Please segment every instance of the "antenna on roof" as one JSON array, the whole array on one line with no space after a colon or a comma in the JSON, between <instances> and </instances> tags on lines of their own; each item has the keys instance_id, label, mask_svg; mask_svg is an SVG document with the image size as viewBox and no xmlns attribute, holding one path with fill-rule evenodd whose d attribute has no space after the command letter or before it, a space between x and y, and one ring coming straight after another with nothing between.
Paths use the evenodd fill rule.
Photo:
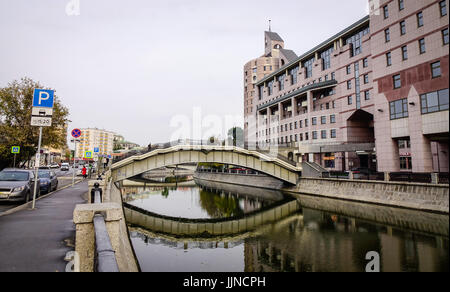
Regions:
<instances>
[{"instance_id":1,"label":"antenna on roof","mask_svg":"<svg viewBox=\"0 0 450 292\"><path fill-rule=\"evenodd\" d=\"M269 18L269 32L271 32L271 20Z\"/></svg>"}]
</instances>

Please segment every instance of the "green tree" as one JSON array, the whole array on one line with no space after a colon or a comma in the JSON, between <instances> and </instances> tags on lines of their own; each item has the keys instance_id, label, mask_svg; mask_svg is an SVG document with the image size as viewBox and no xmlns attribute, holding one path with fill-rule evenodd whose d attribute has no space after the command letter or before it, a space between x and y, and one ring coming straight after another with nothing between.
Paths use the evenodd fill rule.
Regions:
<instances>
[{"instance_id":1,"label":"green tree","mask_svg":"<svg viewBox=\"0 0 450 292\"><path fill-rule=\"evenodd\" d=\"M10 152L11 146L21 146L21 152L17 157L16 163L20 161L22 166L32 158L36 154L39 135L39 127L30 126L33 94L35 88L50 89L45 87L29 78L24 77L19 81L16 80L8 84L7 87L0 88L0 169L12 165L13 157ZM60 99L55 95L52 122L52 127L43 127L42 146L46 147L61 148L65 146L67 142L66 137L66 128L69 112L67 108L61 104Z\"/></svg>"},{"instance_id":2,"label":"green tree","mask_svg":"<svg viewBox=\"0 0 450 292\"><path fill-rule=\"evenodd\" d=\"M228 130L228 139L233 146L243 147L244 145L244 132L242 128L238 127L234 127Z\"/></svg>"}]
</instances>

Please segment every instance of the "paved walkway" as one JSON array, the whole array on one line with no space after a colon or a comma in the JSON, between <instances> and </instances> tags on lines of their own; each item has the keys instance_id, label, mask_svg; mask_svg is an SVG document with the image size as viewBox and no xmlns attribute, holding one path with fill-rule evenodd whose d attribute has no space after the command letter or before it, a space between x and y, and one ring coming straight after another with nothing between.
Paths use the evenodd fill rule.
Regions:
<instances>
[{"instance_id":1,"label":"paved walkway","mask_svg":"<svg viewBox=\"0 0 450 292\"><path fill-rule=\"evenodd\" d=\"M20 211L6 216L0 217L0 272L64 272L67 262L64 261L65 254L69 251L74 249L75 227L73 223L73 211L76 204L81 204L85 203L83 196L88 190L88 183L85 181L68 188L58 191L47 197L36 202L36 210L33 211L29 209Z\"/></svg>"}]
</instances>

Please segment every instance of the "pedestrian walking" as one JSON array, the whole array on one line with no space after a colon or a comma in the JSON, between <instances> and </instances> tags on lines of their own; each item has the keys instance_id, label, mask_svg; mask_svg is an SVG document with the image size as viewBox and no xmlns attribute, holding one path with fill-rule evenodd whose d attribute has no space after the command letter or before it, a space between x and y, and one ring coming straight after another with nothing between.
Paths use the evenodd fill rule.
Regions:
<instances>
[{"instance_id":1,"label":"pedestrian walking","mask_svg":"<svg viewBox=\"0 0 450 292\"><path fill-rule=\"evenodd\" d=\"M85 166L83 166L82 171L82 175L85 180L87 177L87 170Z\"/></svg>"}]
</instances>

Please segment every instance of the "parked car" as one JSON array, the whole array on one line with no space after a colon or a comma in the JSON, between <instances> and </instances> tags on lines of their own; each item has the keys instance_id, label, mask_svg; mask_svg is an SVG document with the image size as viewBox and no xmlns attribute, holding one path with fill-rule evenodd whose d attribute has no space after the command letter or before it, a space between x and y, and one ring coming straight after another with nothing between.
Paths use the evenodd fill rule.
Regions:
<instances>
[{"instance_id":1,"label":"parked car","mask_svg":"<svg viewBox=\"0 0 450 292\"><path fill-rule=\"evenodd\" d=\"M8 201L13 202L20 201L27 202L33 198L33 195L35 179L33 171L29 170L8 168L0 171L0 201ZM40 181L38 178L37 183L37 192L36 196L39 197L40 193Z\"/></svg>"},{"instance_id":2,"label":"parked car","mask_svg":"<svg viewBox=\"0 0 450 292\"><path fill-rule=\"evenodd\" d=\"M38 173L38 177L40 180L40 189L41 193L48 193L53 191L57 189L58 183L58 179L56 175L53 171L43 170L39 170Z\"/></svg>"},{"instance_id":3,"label":"parked car","mask_svg":"<svg viewBox=\"0 0 450 292\"><path fill-rule=\"evenodd\" d=\"M51 169L54 169L59 168L59 165L56 163L52 163L50 166Z\"/></svg>"},{"instance_id":4,"label":"parked car","mask_svg":"<svg viewBox=\"0 0 450 292\"><path fill-rule=\"evenodd\" d=\"M61 166L60 170L63 171L69 171L70 167L69 163L62 163Z\"/></svg>"},{"instance_id":5,"label":"parked car","mask_svg":"<svg viewBox=\"0 0 450 292\"><path fill-rule=\"evenodd\" d=\"M356 179L369 179L369 176L371 172L370 169L366 168L353 168L352 170L353 174L353 178Z\"/></svg>"},{"instance_id":6,"label":"parked car","mask_svg":"<svg viewBox=\"0 0 450 292\"><path fill-rule=\"evenodd\" d=\"M48 166L41 166L37 169L44 170L50 170L50 167Z\"/></svg>"}]
</instances>

